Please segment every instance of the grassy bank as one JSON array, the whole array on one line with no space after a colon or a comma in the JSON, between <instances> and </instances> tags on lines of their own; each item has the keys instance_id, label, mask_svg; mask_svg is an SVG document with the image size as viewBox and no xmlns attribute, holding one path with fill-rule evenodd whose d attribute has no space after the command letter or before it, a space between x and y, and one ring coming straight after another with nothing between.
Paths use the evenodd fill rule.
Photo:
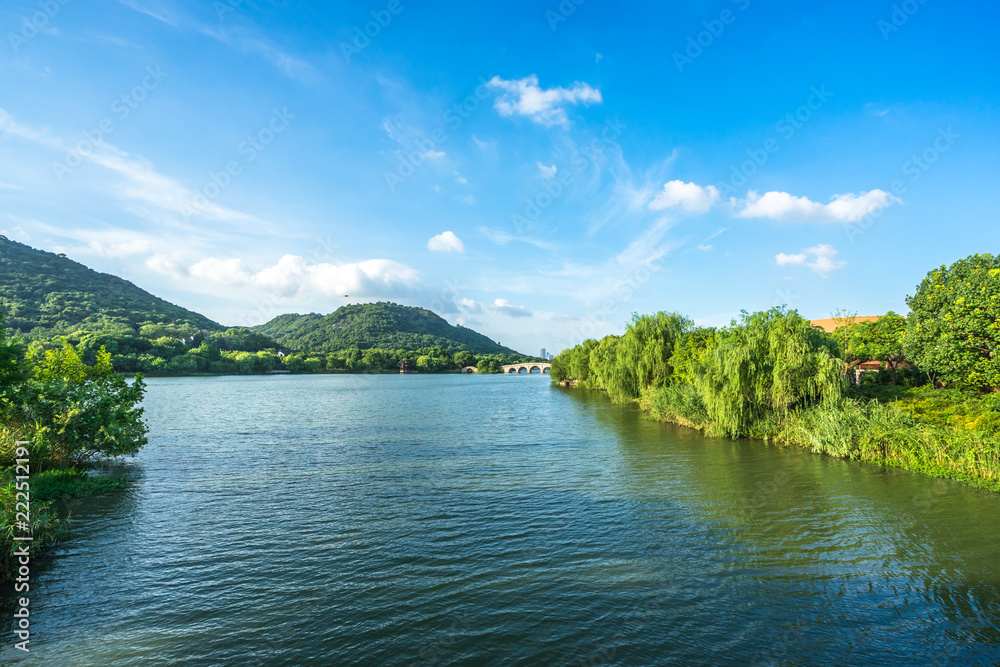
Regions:
<instances>
[{"instance_id":1,"label":"grassy bank","mask_svg":"<svg viewBox=\"0 0 1000 667\"><path fill-rule=\"evenodd\" d=\"M981 488L1000 492L1000 448L996 431L991 429L1000 412L984 412L977 399L958 392L936 391L930 388L906 389L885 387L885 391L872 391L770 415L756 424L744 435L784 446L805 448L815 453L909 470L934 476L960 480ZM717 435L691 386L661 388L645 392L638 402L655 419L700 429L704 432Z\"/></svg>"}]
</instances>

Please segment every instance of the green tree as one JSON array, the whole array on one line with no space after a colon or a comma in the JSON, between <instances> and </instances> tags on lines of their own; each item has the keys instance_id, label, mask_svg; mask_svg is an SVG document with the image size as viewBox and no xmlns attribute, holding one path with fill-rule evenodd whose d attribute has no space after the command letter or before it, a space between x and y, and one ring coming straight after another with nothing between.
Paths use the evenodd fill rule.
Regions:
<instances>
[{"instance_id":1,"label":"green tree","mask_svg":"<svg viewBox=\"0 0 1000 667\"><path fill-rule=\"evenodd\" d=\"M146 388L140 374L130 383L114 371L109 353L101 349L94 365L87 365L74 347L65 341L61 348L28 354L27 361L31 368L31 375L18 389L7 415L10 421L21 424L29 432L33 457L40 465L62 467L80 464L97 457L114 457L135 454L146 442L146 427L142 419L143 410L139 406Z\"/></svg>"},{"instance_id":2,"label":"green tree","mask_svg":"<svg viewBox=\"0 0 1000 667\"><path fill-rule=\"evenodd\" d=\"M696 384L715 431L733 437L750 434L754 425L772 413L784 413L795 407L811 405L825 399L835 399L841 395L843 362L836 358L836 342L824 332L815 328L795 311L787 312L780 307L769 311L750 314L743 312L740 321L716 333L705 353Z\"/></svg>"},{"instance_id":3,"label":"green tree","mask_svg":"<svg viewBox=\"0 0 1000 667\"><path fill-rule=\"evenodd\" d=\"M958 261L947 267L943 266L930 272L907 302L910 308L904 344L908 356L935 381L940 380L953 387L986 390L1000 387L1000 357L997 353L1000 345L1000 257L980 253Z\"/></svg>"},{"instance_id":4,"label":"green tree","mask_svg":"<svg viewBox=\"0 0 1000 667\"><path fill-rule=\"evenodd\" d=\"M497 359L490 357L483 357L478 359L476 366L477 366L477 374L498 374L502 373L502 365Z\"/></svg>"},{"instance_id":5,"label":"green tree","mask_svg":"<svg viewBox=\"0 0 1000 667\"><path fill-rule=\"evenodd\" d=\"M476 365L476 357L471 352L462 350L453 356L453 364L458 368L462 368Z\"/></svg>"},{"instance_id":6,"label":"green tree","mask_svg":"<svg viewBox=\"0 0 1000 667\"><path fill-rule=\"evenodd\" d=\"M879 361L887 364L891 370L893 385L897 385L897 371L900 365L906 361L904 339L907 327L906 319L891 311L877 320L861 322L838 328L833 335L840 345L845 361L852 363L870 361Z\"/></svg>"}]
</instances>

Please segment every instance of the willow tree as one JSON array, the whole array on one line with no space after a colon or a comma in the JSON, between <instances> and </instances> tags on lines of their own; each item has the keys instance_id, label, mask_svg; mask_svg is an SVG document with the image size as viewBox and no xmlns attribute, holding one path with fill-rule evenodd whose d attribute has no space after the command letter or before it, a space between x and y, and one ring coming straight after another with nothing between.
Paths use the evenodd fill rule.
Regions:
<instances>
[{"instance_id":1,"label":"willow tree","mask_svg":"<svg viewBox=\"0 0 1000 667\"><path fill-rule=\"evenodd\" d=\"M785 413L794 408L841 396L843 362L837 358L836 343L824 332L815 328L795 311L787 312L781 307L751 314L743 312L740 321L718 332L711 340L700 365L696 385L706 407L713 431L733 437L749 434L754 424L774 413Z\"/></svg>"},{"instance_id":2,"label":"willow tree","mask_svg":"<svg viewBox=\"0 0 1000 667\"><path fill-rule=\"evenodd\" d=\"M653 315L634 315L623 336L609 336L601 340L591 351L589 358L589 369L593 378L592 385L608 392L609 397L616 402L625 402L636 399L645 390L663 386L670 381L673 371L671 360L676 343L693 325L692 321L676 313L659 312Z\"/></svg>"},{"instance_id":3,"label":"willow tree","mask_svg":"<svg viewBox=\"0 0 1000 667\"><path fill-rule=\"evenodd\" d=\"M634 375L626 369L620 368L618 362L618 347L620 340L619 336L609 335L600 340L591 350L589 356L590 378L585 382L581 382L584 386L607 391L613 400L618 396L624 393L628 393L629 386L634 385Z\"/></svg>"}]
</instances>

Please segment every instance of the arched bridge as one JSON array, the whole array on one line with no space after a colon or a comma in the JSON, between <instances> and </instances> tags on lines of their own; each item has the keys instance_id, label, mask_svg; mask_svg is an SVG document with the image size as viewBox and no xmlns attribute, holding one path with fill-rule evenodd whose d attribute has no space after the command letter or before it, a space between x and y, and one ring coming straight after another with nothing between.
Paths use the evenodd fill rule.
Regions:
<instances>
[{"instance_id":1,"label":"arched bridge","mask_svg":"<svg viewBox=\"0 0 1000 667\"><path fill-rule=\"evenodd\" d=\"M503 374L529 374L536 373L546 374L550 373L551 364L547 363L527 363L525 364L520 364L506 365L502 366ZM478 373L478 368L474 366L465 367L460 370L460 374L473 374Z\"/></svg>"},{"instance_id":2,"label":"arched bridge","mask_svg":"<svg viewBox=\"0 0 1000 667\"><path fill-rule=\"evenodd\" d=\"M529 374L537 372L544 374L549 374L552 365L548 363L526 363L524 364L504 365L502 367L504 374Z\"/></svg>"}]
</instances>

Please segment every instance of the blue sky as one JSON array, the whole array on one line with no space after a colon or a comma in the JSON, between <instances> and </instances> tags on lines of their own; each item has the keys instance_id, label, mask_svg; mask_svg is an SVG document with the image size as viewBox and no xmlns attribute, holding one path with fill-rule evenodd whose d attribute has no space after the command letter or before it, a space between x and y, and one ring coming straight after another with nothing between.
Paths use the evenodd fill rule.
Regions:
<instances>
[{"instance_id":1,"label":"blue sky","mask_svg":"<svg viewBox=\"0 0 1000 667\"><path fill-rule=\"evenodd\" d=\"M631 313L675 309L707 325L724 325L741 311L786 304L812 319L841 309L869 314L906 310L905 299L929 270L972 253L997 251L996 215L1000 43L994 37L1000 11L994 4L938 1L798 3L749 0L674 3L581 1L465 3L400 0L350 3L148 0L14 0L0 8L0 233L129 279L150 292L228 324L256 324L284 312L330 312L346 302L385 300L425 306L525 352L561 349L585 338L620 332Z\"/></svg>"}]
</instances>

